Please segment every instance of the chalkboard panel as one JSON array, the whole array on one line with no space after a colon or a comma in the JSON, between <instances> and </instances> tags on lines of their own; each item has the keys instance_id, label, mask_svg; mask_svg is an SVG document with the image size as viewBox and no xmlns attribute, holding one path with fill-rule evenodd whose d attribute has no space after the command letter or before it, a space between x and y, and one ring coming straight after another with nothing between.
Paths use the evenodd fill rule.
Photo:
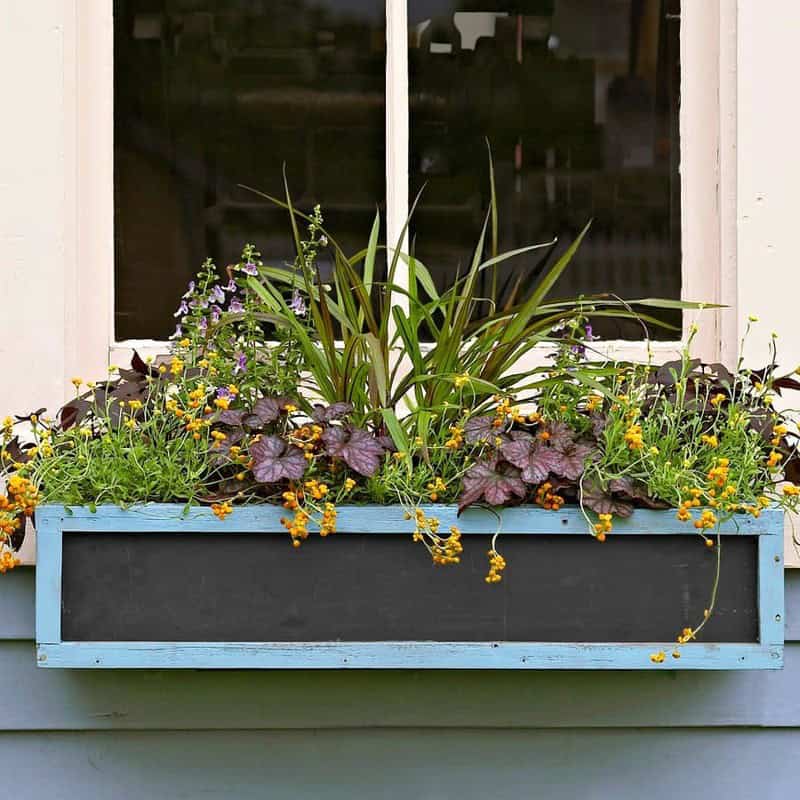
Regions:
<instances>
[{"instance_id":1,"label":"chalkboard panel","mask_svg":"<svg viewBox=\"0 0 800 800\"><path fill-rule=\"evenodd\" d=\"M248 533L63 533L62 590L62 641L269 642L362 641L672 642L681 626L697 624L709 601L717 556L691 535L619 535L601 545L587 535L507 535L497 544L509 564L502 584L485 584L487 536L467 536L461 565L435 568L422 545L412 543L409 535L338 534L324 539L312 537L298 550L292 549L285 535ZM716 612L702 633L704 642L758 642L757 542L754 536L723 537L722 574Z\"/></svg>"}]
</instances>

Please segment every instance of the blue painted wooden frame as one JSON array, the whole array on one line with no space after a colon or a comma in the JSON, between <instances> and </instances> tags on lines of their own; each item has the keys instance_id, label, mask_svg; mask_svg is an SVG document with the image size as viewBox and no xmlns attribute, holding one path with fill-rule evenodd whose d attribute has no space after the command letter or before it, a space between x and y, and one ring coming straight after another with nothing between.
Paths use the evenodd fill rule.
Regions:
<instances>
[{"instance_id":1,"label":"blue painted wooden frame","mask_svg":"<svg viewBox=\"0 0 800 800\"><path fill-rule=\"evenodd\" d=\"M61 572L63 532L159 532L204 530L210 533L249 532L256 534L286 535L279 521L283 509L269 506L239 507L222 522L207 508L167 504L148 504L124 510L104 505L94 512L82 507L43 506L36 511L37 535L36 623L38 665L45 667L94 668L393 668L505 669L778 669L783 666L783 514L778 510L765 510L757 520L748 515L725 522L721 534L758 536L758 579L759 643L690 643L684 646L679 660L669 658L657 666L649 660L653 651L674 649L671 642L638 643L446 642L189 642L65 642L61 640ZM556 513L532 507L505 509L501 516L502 535L531 535L544 534L587 535L587 524L579 510L566 508ZM399 506L352 506L339 508L337 536L352 533L396 533L409 528ZM674 511L637 510L628 520L615 520L614 534L696 534L693 528L677 522ZM464 535L495 533L499 516L481 509L470 509L457 518L455 507L441 505L424 509L440 518L443 528L457 523Z\"/></svg>"}]
</instances>

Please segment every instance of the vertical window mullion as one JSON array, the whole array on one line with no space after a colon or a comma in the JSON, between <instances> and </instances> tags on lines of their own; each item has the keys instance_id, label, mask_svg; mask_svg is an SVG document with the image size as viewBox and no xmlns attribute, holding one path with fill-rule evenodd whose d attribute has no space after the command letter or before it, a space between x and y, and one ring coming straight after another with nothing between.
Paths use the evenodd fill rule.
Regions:
<instances>
[{"instance_id":1,"label":"vertical window mullion","mask_svg":"<svg viewBox=\"0 0 800 800\"><path fill-rule=\"evenodd\" d=\"M387 244L391 249L396 246L407 218L409 206L409 101L407 7L407 0L386 0L386 36L387 42L386 75L386 229ZM408 285L406 264L399 262L395 282L404 289ZM403 295L396 295L392 301L397 305L407 308L407 298ZM400 245L405 249L405 241ZM392 256L389 252L389 262Z\"/></svg>"}]
</instances>

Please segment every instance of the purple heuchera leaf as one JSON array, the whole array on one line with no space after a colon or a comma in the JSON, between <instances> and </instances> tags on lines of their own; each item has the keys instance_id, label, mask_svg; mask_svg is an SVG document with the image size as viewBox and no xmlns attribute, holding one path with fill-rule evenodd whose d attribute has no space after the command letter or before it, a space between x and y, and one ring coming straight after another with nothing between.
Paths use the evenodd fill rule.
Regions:
<instances>
[{"instance_id":1,"label":"purple heuchera leaf","mask_svg":"<svg viewBox=\"0 0 800 800\"><path fill-rule=\"evenodd\" d=\"M633 508L631 504L616 498L602 490L600 486L593 482L583 484L582 489L581 497L583 505L598 514L612 514L616 516L625 518L631 515Z\"/></svg>"},{"instance_id":2,"label":"purple heuchera leaf","mask_svg":"<svg viewBox=\"0 0 800 800\"><path fill-rule=\"evenodd\" d=\"M459 502L459 512L482 498L492 506L503 506L514 496L523 500L527 493L527 488L520 476L519 470L509 465L498 465L498 459L492 459L487 461L475 464L465 475L463 479L463 490Z\"/></svg>"},{"instance_id":3,"label":"purple heuchera leaf","mask_svg":"<svg viewBox=\"0 0 800 800\"><path fill-rule=\"evenodd\" d=\"M469 419L464 426L464 434L465 438L468 443L476 443L482 441L487 441L496 434L496 429L493 424L496 418L493 416L479 416Z\"/></svg>"},{"instance_id":4,"label":"purple heuchera leaf","mask_svg":"<svg viewBox=\"0 0 800 800\"><path fill-rule=\"evenodd\" d=\"M302 478L308 466L302 449L288 443L278 436L266 436L250 445L249 452L253 462L252 471L257 481L261 483L276 483L284 479L297 480Z\"/></svg>"},{"instance_id":5,"label":"purple heuchera leaf","mask_svg":"<svg viewBox=\"0 0 800 800\"><path fill-rule=\"evenodd\" d=\"M322 437L326 450L327 455L343 459L348 466L365 477L371 477L377 470L384 452L384 448L372 434L363 429L348 427L331 427L326 430Z\"/></svg>"},{"instance_id":6,"label":"purple heuchera leaf","mask_svg":"<svg viewBox=\"0 0 800 800\"><path fill-rule=\"evenodd\" d=\"M257 416L262 424L268 424L276 421L284 410L286 405L291 401L285 397L263 397L256 402L253 408L253 414Z\"/></svg>"},{"instance_id":7,"label":"purple heuchera leaf","mask_svg":"<svg viewBox=\"0 0 800 800\"><path fill-rule=\"evenodd\" d=\"M562 454L553 448L545 445L528 434L516 431L511 434L513 440L503 444L500 449L503 456L508 462L522 470L521 477L526 483L539 484L546 480L550 472L559 472L562 465Z\"/></svg>"},{"instance_id":8,"label":"purple heuchera leaf","mask_svg":"<svg viewBox=\"0 0 800 800\"><path fill-rule=\"evenodd\" d=\"M313 421L319 424L325 423L336 420L340 420L352 413L354 406L348 402L336 402L329 406L325 406L318 404L315 405L311 415Z\"/></svg>"},{"instance_id":9,"label":"purple heuchera leaf","mask_svg":"<svg viewBox=\"0 0 800 800\"><path fill-rule=\"evenodd\" d=\"M565 424L558 421L553 423L547 423L542 427L542 431L549 434L547 440L550 445L558 450L562 450L570 445L574 442L574 432Z\"/></svg>"},{"instance_id":10,"label":"purple heuchera leaf","mask_svg":"<svg viewBox=\"0 0 800 800\"><path fill-rule=\"evenodd\" d=\"M579 443L572 442L560 448L559 452L560 458L558 465L553 471L562 477L572 480L578 480L583 473L585 464L588 459L597 452L593 446L585 443Z\"/></svg>"}]
</instances>

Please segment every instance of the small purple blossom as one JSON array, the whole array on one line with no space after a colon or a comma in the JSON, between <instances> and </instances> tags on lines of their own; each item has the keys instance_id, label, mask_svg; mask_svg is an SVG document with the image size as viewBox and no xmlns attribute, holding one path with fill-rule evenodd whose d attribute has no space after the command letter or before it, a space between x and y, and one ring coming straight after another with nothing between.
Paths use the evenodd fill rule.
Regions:
<instances>
[{"instance_id":1,"label":"small purple blossom","mask_svg":"<svg viewBox=\"0 0 800 800\"><path fill-rule=\"evenodd\" d=\"M289 307L296 316L305 316L307 309L304 300L299 291L296 288L293 293Z\"/></svg>"},{"instance_id":2,"label":"small purple blossom","mask_svg":"<svg viewBox=\"0 0 800 800\"><path fill-rule=\"evenodd\" d=\"M227 285L223 286L224 291L229 292L233 292L237 291L237 285L233 277L231 277Z\"/></svg>"},{"instance_id":3,"label":"small purple blossom","mask_svg":"<svg viewBox=\"0 0 800 800\"><path fill-rule=\"evenodd\" d=\"M232 313L242 313L244 310L244 306L239 298L235 297L231 299L229 306L229 311Z\"/></svg>"},{"instance_id":4,"label":"small purple blossom","mask_svg":"<svg viewBox=\"0 0 800 800\"><path fill-rule=\"evenodd\" d=\"M218 323L221 317L222 309L217 305L212 305L211 310L211 322L214 324Z\"/></svg>"},{"instance_id":5,"label":"small purple blossom","mask_svg":"<svg viewBox=\"0 0 800 800\"><path fill-rule=\"evenodd\" d=\"M189 308L194 309L204 309L208 308L209 304L207 300L203 299L195 298L189 302Z\"/></svg>"},{"instance_id":6,"label":"small purple blossom","mask_svg":"<svg viewBox=\"0 0 800 800\"><path fill-rule=\"evenodd\" d=\"M592 341L596 338L593 334L593 328L591 324L587 323L585 326L585 337L587 341Z\"/></svg>"},{"instance_id":7,"label":"small purple blossom","mask_svg":"<svg viewBox=\"0 0 800 800\"><path fill-rule=\"evenodd\" d=\"M218 285L214 285L211 290L210 294L208 298L209 302L219 304L225 302L225 296L222 288Z\"/></svg>"},{"instance_id":8,"label":"small purple blossom","mask_svg":"<svg viewBox=\"0 0 800 800\"><path fill-rule=\"evenodd\" d=\"M233 395L227 387L223 386L216 389L216 394L217 398L231 400L233 399Z\"/></svg>"},{"instance_id":9,"label":"small purple blossom","mask_svg":"<svg viewBox=\"0 0 800 800\"><path fill-rule=\"evenodd\" d=\"M185 300L182 300L181 304L173 315L175 318L179 317L184 316L189 313L189 308Z\"/></svg>"},{"instance_id":10,"label":"small purple blossom","mask_svg":"<svg viewBox=\"0 0 800 800\"><path fill-rule=\"evenodd\" d=\"M192 296L195 291L196 285L194 280L189 282L187 292L183 296L184 299L187 299Z\"/></svg>"},{"instance_id":11,"label":"small purple blossom","mask_svg":"<svg viewBox=\"0 0 800 800\"><path fill-rule=\"evenodd\" d=\"M241 270L249 275L254 276L258 276L258 269L256 265L252 262L247 262L241 266Z\"/></svg>"},{"instance_id":12,"label":"small purple blossom","mask_svg":"<svg viewBox=\"0 0 800 800\"><path fill-rule=\"evenodd\" d=\"M244 371L247 365L247 360L246 355L242 352L240 352L235 355L236 360L236 364L234 368L234 373L238 373Z\"/></svg>"},{"instance_id":13,"label":"small purple blossom","mask_svg":"<svg viewBox=\"0 0 800 800\"><path fill-rule=\"evenodd\" d=\"M182 327L180 324L176 326L175 331L173 335L174 338L181 338L183 335Z\"/></svg>"},{"instance_id":14,"label":"small purple blossom","mask_svg":"<svg viewBox=\"0 0 800 800\"><path fill-rule=\"evenodd\" d=\"M206 317L201 317L199 321L198 326L199 330L205 332L207 329L208 325L208 321Z\"/></svg>"}]
</instances>

